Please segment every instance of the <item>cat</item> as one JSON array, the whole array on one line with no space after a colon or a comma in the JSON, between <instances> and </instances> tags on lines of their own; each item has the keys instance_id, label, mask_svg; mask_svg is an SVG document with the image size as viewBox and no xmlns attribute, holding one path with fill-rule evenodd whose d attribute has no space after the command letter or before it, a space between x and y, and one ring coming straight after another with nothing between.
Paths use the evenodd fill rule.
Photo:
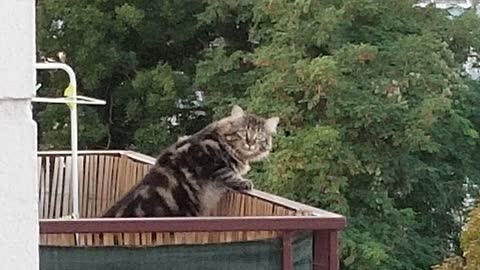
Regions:
<instances>
[{"instance_id":1,"label":"cat","mask_svg":"<svg viewBox=\"0 0 480 270\"><path fill-rule=\"evenodd\" d=\"M206 215L217 206L218 202L224 193L230 189L239 191L252 189L253 185L251 181L242 177L250 170L249 163L265 159L271 151L272 145L272 137L276 134L279 121L278 116L266 119L245 111L241 107L234 105L229 116L212 123L193 135L179 137L177 142L161 153L154 165L139 183L104 213L101 217L163 217L186 216L201 216Z\"/></svg>"}]
</instances>

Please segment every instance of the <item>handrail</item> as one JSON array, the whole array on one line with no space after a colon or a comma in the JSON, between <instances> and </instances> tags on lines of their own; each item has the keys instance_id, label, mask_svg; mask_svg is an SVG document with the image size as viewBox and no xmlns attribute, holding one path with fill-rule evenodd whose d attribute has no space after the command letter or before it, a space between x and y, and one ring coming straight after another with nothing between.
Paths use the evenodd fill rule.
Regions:
<instances>
[{"instance_id":1,"label":"handrail","mask_svg":"<svg viewBox=\"0 0 480 270\"><path fill-rule=\"evenodd\" d=\"M296 216L246 216L242 217L187 217L165 218L104 218L86 219L66 220L40 219L40 233L49 234L74 233L130 233L153 232L199 232L206 231L210 232L215 231L281 231L308 230L342 230L345 226L345 218L341 217Z\"/></svg>"},{"instance_id":2,"label":"handrail","mask_svg":"<svg viewBox=\"0 0 480 270\"><path fill-rule=\"evenodd\" d=\"M66 220L57 220L41 219L39 224L40 234L85 233L139 233L170 232L211 232L234 231L280 231L282 240L282 270L293 270L292 245L292 235L298 231L308 230L313 232L312 255L312 265L314 270L338 270L338 232L345 227L345 217L293 216L256 216L254 217L188 217L166 218L110 218Z\"/></svg>"}]
</instances>

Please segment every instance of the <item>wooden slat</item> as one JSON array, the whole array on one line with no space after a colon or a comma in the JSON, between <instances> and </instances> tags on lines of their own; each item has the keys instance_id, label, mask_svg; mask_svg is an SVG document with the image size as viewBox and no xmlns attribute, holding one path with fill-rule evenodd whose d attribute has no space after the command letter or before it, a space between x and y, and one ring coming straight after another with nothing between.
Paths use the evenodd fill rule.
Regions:
<instances>
[{"instance_id":1,"label":"wooden slat","mask_svg":"<svg viewBox=\"0 0 480 270\"><path fill-rule=\"evenodd\" d=\"M112 196L114 188L114 167L115 157L111 156L107 157L107 176L108 182L107 180L106 199L104 209L102 212L109 208L114 202L113 196Z\"/></svg>"},{"instance_id":2,"label":"wooden slat","mask_svg":"<svg viewBox=\"0 0 480 270\"><path fill-rule=\"evenodd\" d=\"M91 203L90 201L92 185L91 181L93 172L93 156L89 156L91 155L85 157L85 171L84 182L85 180L84 186L85 192L84 190L85 208L85 217L91 217ZM83 245L88 246L92 245L92 241L91 234L82 234L83 240Z\"/></svg>"},{"instance_id":3,"label":"wooden slat","mask_svg":"<svg viewBox=\"0 0 480 270\"><path fill-rule=\"evenodd\" d=\"M92 166L92 170L93 170L89 180L90 185L89 192L90 216L91 217L97 217L97 205L99 192L98 190L99 184L98 186L99 164L99 157L98 155L94 155L92 160L91 158ZM99 234L90 234L88 239L87 242L90 245L96 245L99 241Z\"/></svg>"},{"instance_id":4,"label":"wooden slat","mask_svg":"<svg viewBox=\"0 0 480 270\"><path fill-rule=\"evenodd\" d=\"M127 233L123 234L124 245L125 244L127 246L131 246L133 243L133 238L132 233Z\"/></svg>"},{"instance_id":5,"label":"wooden slat","mask_svg":"<svg viewBox=\"0 0 480 270\"><path fill-rule=\"evenodd\" d=\"M41 202L42 192L43 190L41 186L42 186L42 164L42 159L41 157L37 157L37 178L38 180L37 184L39 188L38 189L38 203L39 207L38 208L39 218L43 218L41 216L42 211L42 207L40 203Z\"/></svg>"},{"instance_id":6,"label":"wooden slat","mask_svg":"<svg viewBox=\"0 0 480 270\"><path fill-rule=\"evenodd\" d=\"M111 188L111 183L112 181L111 176L112 172L111 171L111 167L112 157L110 156L106 156L105 159L105 163L103 172L104 174L104 179L103 183L104 183L102 195L102 201L100 213L104 212L107 208L107 207L110 203L110 199L109 194L112 187Z\"/></svg>"},{"instance_id":7,"label":"wooden slat","mask_svg":"<svg viewBox=\"0 0 480 270\"><path fill-rule=\"evenodd\" d=\"M86 216L86 207L85 192L86 188L84 187L86 186L85 181L85 160L84 156L79 156L78 159L78 165L79 193L79 207L80 217L82 218Z\"/></svg>"},{"instance_id":8,"label":"wooden slat","mask_svg":"<svg viewBox=\"0 0 480 270\"><path fill-rule=\"evenodd\" d=\"M39 157L38 159L39 175L39 218L45 218L44 211L45 213L45 201L46 189L45 184L46 180L45 163L45 158L43 157ZM41 234L39 238L39 244L42 245L46 245L47 243L46 239L46 235L42 234Z\"/></svg>"},{"instance_id":9,"label":"wooden slat","mask_svg":"<svg viewBox=\"0 0 480 270\"><path fill-rule=\"evenodd\" d=\"M57 190L58 167L59 165L58 163L59 161L55 156L54 161L53 173L52 175L50 191L50 198L48 208L49 206L48 217L49 218L56 218L55 211L55 202Z\"/></svg>"},{"instance_id":10,"label":"wooden slat","mask_svg":"<svg viewBox=\"0 0 480 270\"><path fill-rule=\"evenodd\" d=\"M236 215L239 216L245 216L245 209L246 201L247 197L243 196L235 195L237 198L240 197L240 203L239 207L237 204L235 207L235 209L238 209Z\"/></svg>"},{"instance_id":11,"label":"wooden slat","mask_svg":"<svg viewBox=\"0 0 480 270\"><path fill-rule=\"evenodd\" d=\"M118 172L119 176L117 190L117 200L121 198L124 194L126 191L126 187L128 184L128 177L127 173L129 172L127 167L128 165L128 158L127 158L123 156L121 158Z\"/></svg>"},{"instance_id":12,"label":"wooden slat","mask_svg":"<svg viewBox=\"0 0 480 270\"><path fill-rule=\"evenodd\" d=\"M94 246L93 239L93 234L89 233L91 234L85 234L85 246Z\"/></svg>"},{"instance_id":13,"label":"wooden slat","mask_svg":"<svg viewBox=\"0 0 480 270\"><path fill-rule=\"evenodd\" d=\"M91 213L90 211L90 217L96 217L97 215L96 211L97 209L96 204L98 196L97 190L98 186L97 187L98 177L98 155L94 155L92 160L92 168L93 172L90 176L90 181L91 187L89 191L89 200Z\"/></svg>"},{"instance_id":14,"label":"wooden slat","mask_svg":"<svg viewBox=\"0 0 480 270\"><path fill-rule=\"evenodd\" d=\"M48 209L50 194L50 168L49 170L50 164L50 159L47 155L44 160L45 183L44 198L44 202L43 200L44 206L43 218L48 218L49 208Z\"/></svg>"},{"instance_id":15,"label":"wooden slat","mask_svg":"<svg viewBox=\"0 0 480 270\"><path fill-rule=\"evenodd\" d=\"M182 233L176 232L174 234L173 232L174 240L174 244L179 245L177 244L182 244Z\"/></svg>"},{"instance_id":16,"label":"wooden slat","mask_svg":"<svg viewBox=\"0 0 480 270\"><path fill-rule=\"evenodd\" d=\"M109 205L106 207L109 208L117 199L116 192L118 185L119 179L118 173L118 169L120 158L118 157L114 157L112 161L112 169L111 184L111 188L109 191Z\"/></svg>"},{"instance_id":17,"label":"wooden slat","mask_svg":"<svg viewBox=\"0 0 480 270\"><path fill-rule=\"evenodd\" d=\"M39 182L39 218L45 218L44 213L45 206L44 203L46 190L45 185L45 175L44 162L44 158L40 157L39 156L38 160L39 178L38 176Z\"/></svg>"},{"instance_id":18,"label":"wooden slat","mask_svg":"<svg viewBox=\"0 0 480 270\"><path fill-rule=\"evenodd\" d=\"M152 166L152 165L145 164L143 167L143 176L145 176L148 172Z\"/></svg>"},{"instance_id":19,"label":"wooden slat","mask_svg":"<svg viewBox=\"0 0 480 270\"><path fill-rule=\"evenodd\" d=\"M114 179L114 184L112 192L112 200L115 201L119 199L119 187L121 179L124 176L120 174L120 167L122 163L122 157L115 157L113 170L114 175L112 179Z\"/></svg>"},{"instance_id":20,"label":"wooden slat","mask_svg":"<svg viewBox=\"0 0 480 270\"><path fill-rule=\"evenodd\" d=\"M96 196L95 205L95 218L99 215L102 210L102 201L104 198L103 194L104 182L104 174L105 158L103 155L99 155L101 156L98 156L98 163L96 178L96 189L95 198Z\"/></svg>"},{"instance_id":21,"label":"wooden slat","mask_svg":"<svg viewBox=\"0 0 480 270\"><path fill-rule=\"evenodd\" d=\"M134 240L133 242L135 246L137 246L141 244L141 238L140 233L134 233L133 236Z\"/></svg>"},{"instance_id":22,"label":"wooden slat","mask_svg":"<svg viewBox=\"0 0 480 270\"><path fill-rule=\"evenodd\" d=\"M117 168L117 178L118 176L117 185L115 191L115 197L117 201L123 194L124 194L127 177L127 166L128 158L124 156L122 156L119 161L119 165Z\"/></svg>"},{"instance_id":23,"label":"wooden slat","mask_svg":"<svg viewBox=\"0 0 480 270\"><path fill-rule=\"evenodd\" d=\"M93 187L92 179L93 175L93 156L86 156L85 171L86 172L85 177L85 185L86 183L85 190L85 194L84 194L86 202L85 204L86 208L85 217L91 217L92 215L92 211L91 198L92 194L91 194ZM85 235L85 239L87 239L89 235Z\"/></svg>"},{"instance_id":24,"label":"wooden slat","mask_svg":"<svg viewBox=\"0 0 480 270\"><path fill-rule=\"evenodd\" d=\"M114 245L114 241L113 234L109 233L104 233L103 236L103 245L106 246L112 246Z\"/></svg>"},{"instance_id":25,"label":"wooden slat","mask_svg":"<svg viewBox=\"0 0 480 270\"><path fill-rule=\"evenodd\" d=\"M101 239L101 234L97 233L96 233L94 234L93 235L93 245L98 246L99 246L103 245Z\"/></svg>"},{"instance_id":26,"label":"wooden slat","mask_svg":"<svg viewBox=\"0 0 480 270\"><path fill-rule=\"evenodd\" d=\"M148 246L152 245L152 233L142 233L141 236L141 245L145 245Z\"/></svg>"},{"instance_id":27,"label":"wooden slat","mask_svg":"<svg viewBox=\"0 0 480 270\"><path fill-rule=\"evenodd\" d=\"M79 241L78 246L86 246L86 238L85 234L81 233L82 234L78 234L78 237Z\"/></svg>"},{"instance_id":28,"label":"wooden slat","mask_svg":"<svg viewBox=\"0 0 480 270\"><path fill-rule=\"evenodd\" d=\"M95 199L96 193L95 195L96 189L95 181L96 173L96 156L90 156L89 159L89 169L88 182L87 205L87 210L88 208L87 216L89 217L95 217Z\"/></svg>"},{"instance_id":29,"label":"wooden slat","mask_svg":"<svg viewBox=\"0 0 480 270\"><path fill-rule=\"evenodd\" d=\"M53 215L54 218L59 218L63 216L62 210L64 183L64 158L66 157L60 156L55 157L54 176L54 183L56 180L56 186L55 190L52 194L54 197L54 205L50 207L54 210ZM63 245L64 243L63 234L53 235L50 236L52 244L59 245Z\"/></svg>"},{"instance_id":30,"label":"wooden slat","mask_svg":"<svg viewBox=\"0 0 480 270\"><path fill-rule=\"evenodd\" d=\"M129 160L127 160L127 164L126 169L127 169L126 176L126 185L124 185L124 193L127 193L130 188L136 183L135 175L135 171L134 164Z\"/></svg>"},{"instance_id":31,"label":"wooden slat","mask_svg":"<svg viewBox=\"0 0 480 270\"><path fill-rule=\"evenodd\" d=\"M73 202L72 185L71 186L72 178L71 179L72 173L71 175L72 169L71 165L72 160L71 157L67 156L65 162L65 171L64 175L65 179L64 183L63 202L63 215L69 215L73 210Z\"/></svg>"},{"instance_id":32,"label":"wooden slat","mask_svg":"<svg viewBox=\"0 0 480 270\"><path fill-rule=\"evenodd\" d=\"M163 233L155 233L155 244L158 245L162 245L160 244L164 243L163 237Z\"/></svg>"},{"instance_id":33,"label":"wooden slat","mask_svg":"<svg viewBox=\"0 0 480 270\"><path fill-rule=\"evenodd\" d=\"M55 202L55 216L58 217L62 217L63 213L62 212L63 202L64 182L64 175L65 157L57 157L56 160L58 160L57 185L56 195Z\"/></svg>"}]
</instances>

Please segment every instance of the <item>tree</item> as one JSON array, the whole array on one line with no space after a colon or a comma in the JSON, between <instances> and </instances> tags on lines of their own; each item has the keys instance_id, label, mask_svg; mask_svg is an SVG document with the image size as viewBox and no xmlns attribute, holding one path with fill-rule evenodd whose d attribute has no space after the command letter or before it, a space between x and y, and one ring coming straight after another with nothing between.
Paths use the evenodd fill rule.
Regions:
<instances>
[{"instance_id":1,"label":"tree","mask_svg":"<svg viewBox=\"0 0 480 270\"><path fill-rule=\"evenodd\" d=\"M458 19L450 20L440 10L413 8L412 1L261 1L251 2L249 9L238 10L234 3L227 1L210 5L203 18L214 25L226 20L247 21L251 24L247 49L236 47L227 41L228 37L219 36L217 46L207 51L205 60L198 64L196 83L207 92L228 95L238 88L247 90L228 99L248 106L253 111L281 116L282 133L276 140L275 152L267 164L258 169L253 177L262 188L300 201L346 214L350 224L342 238L343 252L342 269L426 269L446 254L449 244L457 237L461 224L455 218L463 215L462 202L466 195L464 184L467 177L478 182L478 169L473 158L478 147L478 128L469 119L475 119L472 109L478 100L478 93L460 71L470 47L478 48L478 19L471 11Z\"/></svg>"},{"instance_id":2,"label":"tree","mask_svg":"<svg viewBox=\"0 0 480 270\"><path fill-rule=\"evenodd\" d=\"M190 15L203 11L203 3L196 1L148 1L144 0L128 1L123 0L109 1L88 0L84 1L42 0L37 3L38 21L38 46L45 55L53 55L60 51L65 51L67 55L67 63L73 66L79 78L78 91L83 94L107 100L107 106L95 109L81 107L86 113L80 113L79 130L80 147L122 149L131 147L149 154L157 153L180 134L194 130L209 121L205 116L197 114L198 106L177 106L176 101L182 99L184 103L192 103L196 98L190 82L197 56L208 42L208 33L201 27L197 26L197 19ZM42 106L37 110L39 114L40 140L42 148L62 148L68 145L69 128L66 108L61 108L57 106ZM65 78L42 75L42 95L61 95L66 84ZM174 128L171 124L172 118L183 124Z\"/></svg>"},{"instance_id":3,"label":"tree","mask_svg":"<svg viewBox=\"0 0 480 270\"><path fill-rule=\"evenodd\" d=\"M435 270L472 270L480 268L480 205L478 205L469 213L469 221L467 222L465 230L461 234L461 247L463 251L463 256L453 256L445 259L443 263L432 268Z\"/></svg>"},{"instance_id":4,"label":"tree","mask_svg":"<svg viewBox=\"0 0 480 270\"><path fill-rule=\"evenodd\" d=\"M479 159L480 103L480 87L462 72L462 64L471 50L479 50L480 19L471 12L450 20L442 10L414 8L411 0L246 1L156 1L134 0L98 1L44 0L39 3L39 45L48 55L62 49L67 52L68 61L80 75L80 92L108 100L107 109L89 109L90 119L79 119L85 127L79 137L84 147L134 148L148 154L155 154L181 134L193 133L210 121L224 115L235 102L261 115L278 115L281 119L281 130L275 140L274 152L266 163L256 166L250 176L258 187L298 201L346 214L349 226L342 235L342 269L427 269L449 253L459 234L464 211L463 202L468 192L474 195L478 192L471 184L478 184L479 170L475 162ZM63 145L61 138L68 138L63 116L52 107L38 107L41 141L46 147ZM64 77L45 77L45 92L61 91L65 84ZM194 94L197 90L205 94L201 104Z\"/></svg>"}]
</instances>

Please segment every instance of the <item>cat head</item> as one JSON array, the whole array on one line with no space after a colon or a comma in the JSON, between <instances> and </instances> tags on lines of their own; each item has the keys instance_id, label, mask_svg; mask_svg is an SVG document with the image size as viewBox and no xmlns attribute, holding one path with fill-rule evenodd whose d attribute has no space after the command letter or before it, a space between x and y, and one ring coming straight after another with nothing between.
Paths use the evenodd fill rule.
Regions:
<instances>
[{"instance_id":1,"label":"cat head","mask_svg":"<svg viewBox=\"0 0 480 270\"><path fill-rule=\"evenodd\" d=\"M232 108L231 115L219 121L217 127L218 131L235 155L245 161L257 161L267 157L272 147L272 137L276 134L279 121L279 117L274 117L266 119L251 113L246 112L240 107L236 105Z\"/></svg>"}]
</instances>

